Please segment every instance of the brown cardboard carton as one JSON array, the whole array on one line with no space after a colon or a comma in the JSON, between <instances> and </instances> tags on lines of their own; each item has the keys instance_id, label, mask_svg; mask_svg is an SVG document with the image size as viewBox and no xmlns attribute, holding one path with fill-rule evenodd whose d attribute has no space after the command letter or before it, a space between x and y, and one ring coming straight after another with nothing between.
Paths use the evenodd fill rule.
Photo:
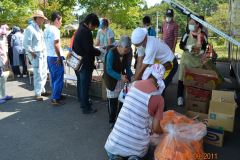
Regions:
<instances>
[{"instance_id":1,"label":"brown cardboard carton","mask_svg":"<svg viewBox=\"0 0 240 160\"><path fill-rule=\"evenodd\" d=\"M208 70L197 68L185 68L184 75L184 77L183 82L185 86L190 86L202 89L209 90L216 89L219 84L219 81L218 76L216 72L212 70Z\"/></svg>"},{"instance_id":2,"label":"brown cardboard carton","mask_svg":"<svg viewBox=\"0 0 240 160\"><path fill-rule=\"evenodd\" d=\"M207 128L207 134L204 138L204 142L215 146L221 147L223 146L224 136L224 130L214 128L208 127Z\"/></svg>"},{"instance_id":3,"label":"brown cardboard carton","mask_svg":"<svg viewBox=\"0 0 240 160\"><path fill-rule=\"evenodd\" d=\"M205 90L193 87L187 86L186 89L186 98L189 99L197 101L206 102L206 101L210 101L211 97L211 91L207 90Z\"/></svg>"},{"instance_id":4,"label":"brown cardboard carton","mask_svg":"<svg viewBox=\"0 0 240 160\"><path fill-rule=\"evenodd\" d=\"M96 97L97 97L101 98L105 100L107 99L106 96L107 95L106 91L106 87L104 83L104 81L103 81L101 76L93 76L89 91L89 95Z\"/></svg>"},{"instance_id":5,"label":"brown cardboard carton","mask_svg":"<svg viewBox=\"0 0 240 160\"><path fill-rule=\"evenodd\" d=\"M208 114L202 113L191 111L187 111L186 114L186 116L194 120L202 122L207 125L208 123Z\"/></svg>"},{"instance_id":6,"label":"brown cardboard carton","mask_svg":"<svg viewBox=\"0 0 240 160\"><path fill-rule=\"evenodd\" d=\"M209 113L208 117L209 119L208 125L215 128L221 128L224 130L228 131L233 132L234 128L234 124L235 112L237 106L234 99L234 92L230 91L223 91L213 90L212 93L212 98L210 102Z\"/></svg>"},{"instance_id":7,"label":"brown cardboard carton","mask_svg":"<svg viewBox=\"0 0 240 160\"><path fill-rule=\"evenodd\" d=\"M188 112L190 110L191 111L203 113L208 113L209 103L209 101L205 102L197 101L189 99L186 99L186 103L185 107Z\"/></svg>"}]
</instances>

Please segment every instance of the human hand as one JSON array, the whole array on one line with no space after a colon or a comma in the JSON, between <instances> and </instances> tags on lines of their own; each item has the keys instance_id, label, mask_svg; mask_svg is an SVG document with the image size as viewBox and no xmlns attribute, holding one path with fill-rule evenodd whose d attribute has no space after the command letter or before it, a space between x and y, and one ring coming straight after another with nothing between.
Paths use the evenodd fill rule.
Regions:
<instances>
[{"instance_id":1,"label":"human hand","mask_svg":"<svg viewBox=\"0 0 240 160\"><path fill-rule=\"evenodd\" d=\"M34 52L31 52L31 55L34 60L37 56Z\"/></svg>"},{"instance_id":2,"label":"human hand","mask_svg":"<svg viewBox=\"0 0 240 160\"><path fill-rule=\"evenodd\" d=\"M60 57L58 57L56 62L57 66L62 66L63 65L62 58Z\"/></svg>"},{"instance_id":3,"label":"human hand","mask_svg":"<svg viewBox=\"0 0 240 160\"><path fill-rule=\"evenodd\" d=\"M199 54L200 52L200 47L196 46L194 46L193 45L192 50L191 52L195 54Z\"/></svg>"},{"instance_id":4,"label":"human hand","mask_svg":"<svg viewBox=\"0 0 240 160\"><path fill-rule=\"evenodd\" d=\"M128 82L130 80L128 80L126 75L121 75L121 81L124 83Z\"/></svg>"}]
</instances>

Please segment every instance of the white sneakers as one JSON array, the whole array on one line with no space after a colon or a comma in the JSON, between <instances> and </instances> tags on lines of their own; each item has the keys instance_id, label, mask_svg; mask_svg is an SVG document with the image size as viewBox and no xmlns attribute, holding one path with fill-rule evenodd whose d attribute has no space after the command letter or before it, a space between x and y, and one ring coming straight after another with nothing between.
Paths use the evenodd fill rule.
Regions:
<instances>
[{"instance_id":1,"label":"white sneakers","mask_svg":"<svg viewBox=\"0 0 240 160\"><path fill-rule=\"evenodd\" d=\"M178 97L177 102L178 107L179 106L183 106L183 97Z\"/></svg>"}]
</instances>

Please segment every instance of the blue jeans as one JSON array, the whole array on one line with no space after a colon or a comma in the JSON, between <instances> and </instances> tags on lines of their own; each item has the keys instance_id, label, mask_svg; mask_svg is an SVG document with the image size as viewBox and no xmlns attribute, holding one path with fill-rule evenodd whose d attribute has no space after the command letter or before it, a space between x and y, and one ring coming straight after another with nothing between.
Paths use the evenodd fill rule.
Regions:
<instances>
[{"instance_id":1,"label":"blue jeans","mask_svg":"<svg viewBox=\"0 0 240 160\"><path fill-rule=\"evenodd\" d=\"M57 65L57 57L47 57L48 66L51 78L52 90L52 99L59 100L61 96L63 87L64 85L64 67L62 64L61 66Z\"/></svg>"},{"instance_id":2,"label":"blue jeans","mask_svg":"<svg viewBox=\"0 0 240 160\"><path fill-rule=\"evenodd\" d=\"M93 68L91 67L82 66L81 70L79 71L75 71L77 78L77 88L78 100L80 101L80 105L83 110L86 111L91 110L91 106L89 102L89 90L91 83Z\"/></svg>"}]
</instances>

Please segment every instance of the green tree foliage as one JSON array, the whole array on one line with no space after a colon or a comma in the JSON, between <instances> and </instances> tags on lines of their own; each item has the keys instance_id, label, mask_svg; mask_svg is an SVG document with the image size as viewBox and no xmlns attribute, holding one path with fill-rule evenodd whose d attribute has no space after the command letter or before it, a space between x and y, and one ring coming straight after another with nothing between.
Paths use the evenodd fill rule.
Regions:
<instances>
[{"instance_id":1,"label":"green tree foliage","mask_svg":"<svg viewBox=\"0 0 240 160\"><path fill-rule=\"evenodd\" d=\"M63 25L71 23L75 18L72 12L73 10L73 8L76 4L76 0L46 0L46 3L40 3L39 7L43 10L45 14L48 18L49 20L51 17L51 13L54 11L59 11L62 15L63 18L62 23Z\"/></svg>"},{"instance_id":2,"label":"green tree foliage","mask_svg":"<svg viewBox=\"0 0 240 160\"><path fill-rule=\"evenodd\" d=\"M143 2L142 0L123 0L119 1L115 0L78 0L79 4L86 9L87 12L94 12L100 16L100 17L104 17L108 18L112 22L117 24L124 28L130 29L136 27L138 21L141 16L141 7L140 7Z\"/></svg>"},{"instance_id":3,"label":"green tree foliage","mask_svg":"<svg viewBox=\"0 0 240 160\"><path fill-rule=\"evenodd\" d=\"M214 24L214 26L226 33L228 33L229 29L229 19L228 21L229 16L227 10L228 12L228 4L226 3L222 4L221 3L218 7L218 10L213 14L212 15L212 16L206 18L206 19L209 23ZM212 34L210 35L216 36L216 34Z\"/></svg>"},{"instance_id":4,"label":"green tree foliage","mask_svg":"<svg viewBox=\"0 0 240 160\"><path fill-rule=\"evenodd\" d=\"M37 6L36 2L33 0L1 0L0 3L0 24L7 24L10 26L17 25L21 27L25 27L27 25L27 21L31 15L32 10L33 10L38 7Z\"/></svg>"},{"instance_id":5,"label":"green tree foliage","mask_svg":"<svg viewBox=\"0 0 240 160\"><path fill-rule=\"evenodd\" d=\"M49 18L50 18L51 13L54 11L60 11L63 16L63 25L71 22L75 18L72 14L73 7L76 5L77 0L37 0L39 1L33 0L1 0L0 3L0 23L5 24L5 23L9 25L10 26L16 25L21 27L22 28L26 27L27 25L28 20L30 19L32 14L34 10L39 9L43 10L45 15Z\"/></svg>"},{"instance_id":6,"label":"green tree foliage","mask_svg":"<svg viewBox=\"0 0 240 160\"><path fill-rule=\"evenodd\" d=\"M210 20L209 22L215 25L215 23L217 27L224 28L226 20L228 19L227 14L225 14L228 10L228 0L210 0L212 1L206 0L180 0L175 2L181 4L189 9L194 13L205 16L205 19ZM162 3L164 4L154 6L150 8L143 8L144 15L150 15L152 18L152 22L155 27L156 23L156 13L158 10L159 14L159 27L161 27L162 22L164 19L165 12L167 8L171 8L171 6L166 3ZM180 28L180 35L184 33L187 24L188 18L188 17L179 12L175 10L174 11L175 15L174 17L175 21L179 24ZM210 19L207 17L211 17L213 16L215 18ZM222 5L226 7L222 9ZM219 16L218 18L216 17Z\"/></svg>"}]
</instances>

